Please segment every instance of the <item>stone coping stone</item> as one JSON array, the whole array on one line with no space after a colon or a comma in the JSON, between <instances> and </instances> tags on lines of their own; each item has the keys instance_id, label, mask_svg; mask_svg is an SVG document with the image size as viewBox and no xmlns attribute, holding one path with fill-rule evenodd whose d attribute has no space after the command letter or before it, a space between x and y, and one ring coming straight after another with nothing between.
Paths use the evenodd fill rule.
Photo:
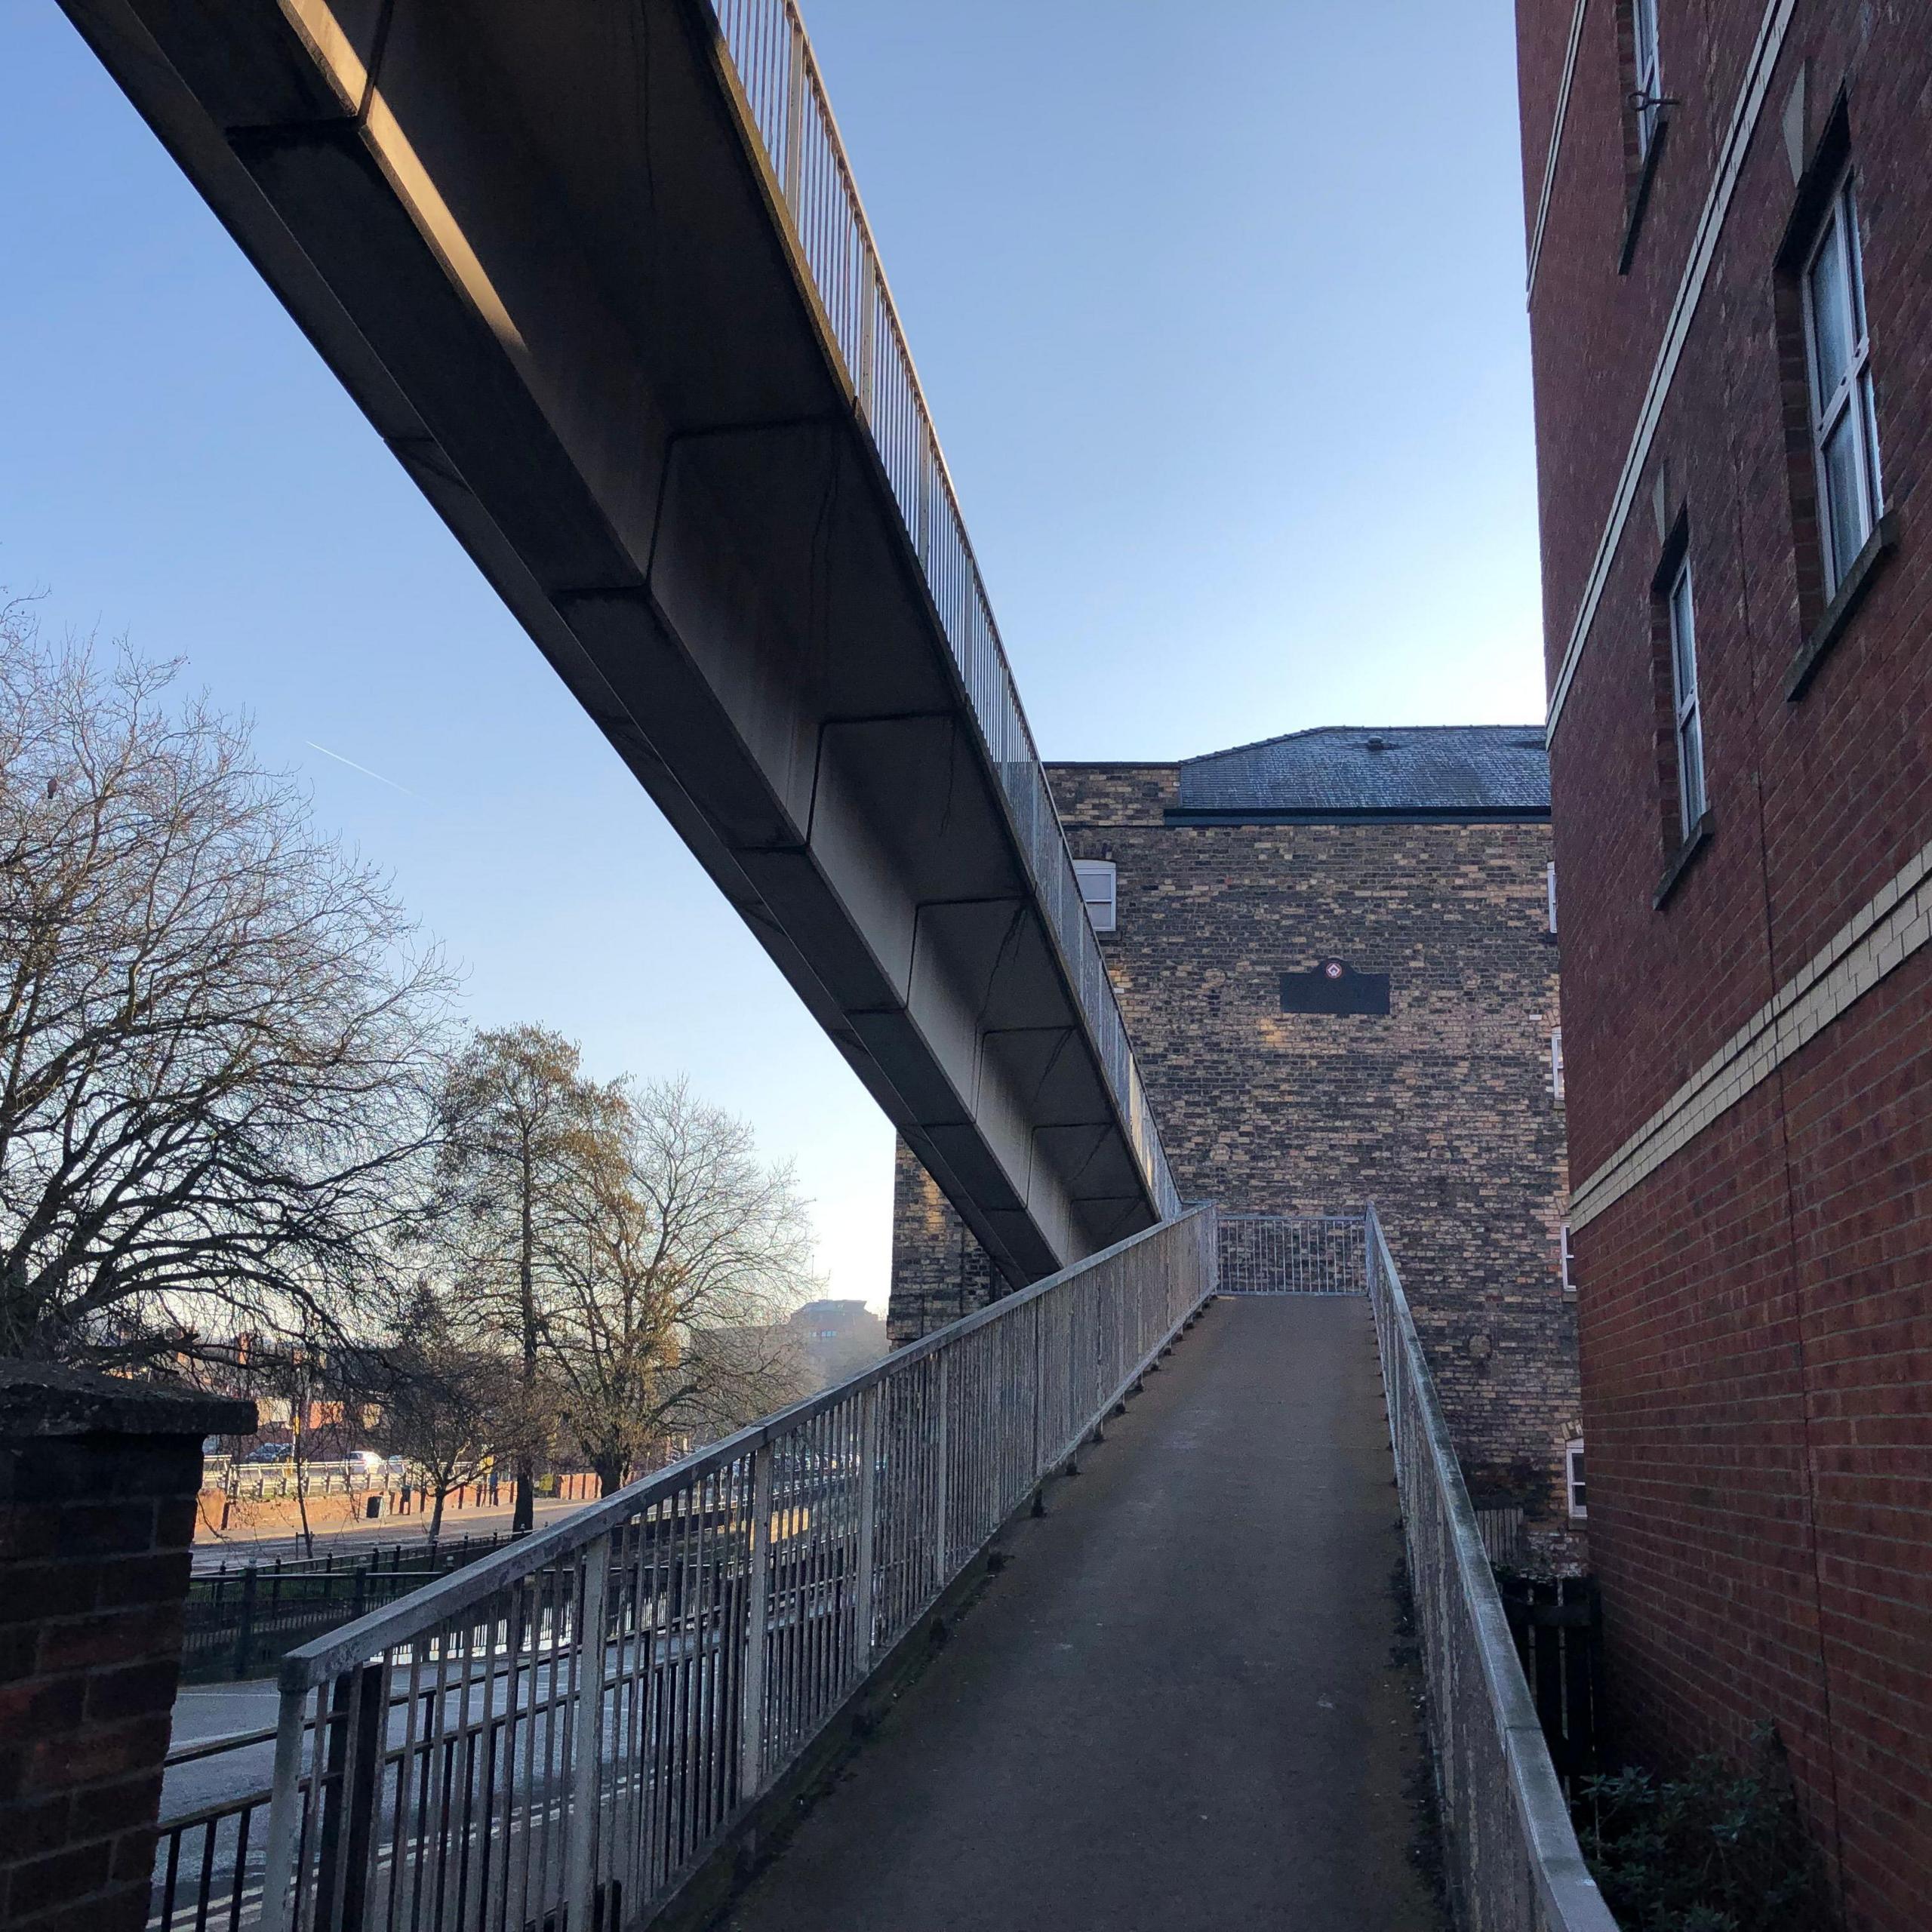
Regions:
<instances>
[{"instance_id":1,"label":"stone coping stone","mask_svg":"<svg viewBox=\"0 0 1932 1932\"><path fill-rule=\"evenodd\" d=\"M0 1362L0 1438L42 1438L106 1433L195 1437L253 1432L257 1424L254 1403L57 1364L15 1360Z\"/></svg>"}]
</instances>

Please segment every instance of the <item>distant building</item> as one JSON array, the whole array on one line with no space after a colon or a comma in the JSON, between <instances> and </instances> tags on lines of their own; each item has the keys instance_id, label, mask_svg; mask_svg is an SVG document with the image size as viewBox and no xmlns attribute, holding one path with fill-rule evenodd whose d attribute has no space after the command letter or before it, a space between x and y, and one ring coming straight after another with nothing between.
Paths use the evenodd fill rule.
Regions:
<instances>
[{"instance_id":1,"label":"distant building","mask_svg":"<svg viewBox=\"0 0 1932 1932\"><path fill-rule=\"evenodd\" d=\"M1563 888L1564 1014L1592 1555L1604 1592L1609 1692L1623 1741L1668 1768L1714 1749L1740 1759L1753 1727L1774 1721L1850 1927L1906 1932L1932 1919L1932 545L1916 493L1932 451L1932 18L1924 4L1544 2L1518 9L1556 860Z\"/></svg>"},{"instance_id":2,"label":"distant building","mask_svg":"<svg viewBox=\"0 0 1932 1932\"><path fill-rule=\"evenodd\" d=\"M817 1386L827 1386L884 1355L888 1349L887 1323L860 1301L852 1300L820 1300L805 1304L791 1315L785 1325L811 1366Z\"/></svg>"},{"instance_id":3,"label":"distant building","mask_svg":"<svg viewBox=\"0 0 1932 1932\"><path fill-rule=\"evenodd\" d=\"M1358 1214L1374 1201L1404 1273L1478 1507L1524 1510L1534 1536L1555 1552L1575 1549L1567 1454L1579 1432L1573 1318L1562 1261L1565 1183L1546 766L1539 731L1514 728L1315 729L1176 763L1057 764L1048 774L1176 1179L1184 1198L1216 1199L1226 1211ZM991 1263L903 1146L897 1177L891 1331L901 1341L981 1304L996 1291Z\"/></svg>"},{"instance_id":4,"label":"distant building","mask_svg":"<svg viewBox=\"0 0 1932 1932\"><path fill-rule=\"evenodd\" d=\"M789 1404L848 1376L888 1352L886 1323L860 1300L827 1299L807 1303L780 1321L765 1324L696 1331L691 1338L694 1356L718 1365L720 1394L728 1392L741 1406L749 1401L752 1414ZM750 1419L749 1413L730 1417L734 1426Z\"/></svg>"}]
</instances>

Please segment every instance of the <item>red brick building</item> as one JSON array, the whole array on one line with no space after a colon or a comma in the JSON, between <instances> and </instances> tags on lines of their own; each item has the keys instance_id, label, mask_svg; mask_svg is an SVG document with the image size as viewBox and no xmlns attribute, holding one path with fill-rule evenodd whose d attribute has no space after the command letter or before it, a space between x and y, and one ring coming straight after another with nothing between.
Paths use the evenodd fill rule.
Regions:
<instances>
[{"instance_id":1,"label":"red brick building","mask_svg":"<svg viewBox=\"0 0 1932 1932\"><path fill-rule=\"evenodd\" d=\"M1548 1556L1574 1558L1581 1545L1565 1471L1578 1427L1574 1313L1563 1272L1564 1135L1555 1055L1558 956L1550 927L1547 761L1534 727L1309 730L1179 761L1051 765L1048 776L1177 1184L1186 1198L1216 1199L1226 1214L1358 1215L1373 1200L1389 1231L1475 1501L1502 1535L1520 1518L1533 1546ZM892 1331L902 1341L981 1305L999 1286L989 1260L903 1146L896 1183Z\"/></svg>"},{"instance_id":2,"label":"red brick building","mask_svg":"<svg viewBox=\"0 0 1932 1932\"><path fill-rule=\"evenodd\" d=\"M1519 48L1556 860L1562 891L1564 1030L1592 1556L1604 1587L1611 1690L1628 1743L1669 1764L1774 1721L1789 1751L1803 1808L1852 1926L1903 1932L1932 1923L1932 658L1921 481L1932 425L1932 9L1917 0L1521 0Z\"/></svg>"}]
</instances>

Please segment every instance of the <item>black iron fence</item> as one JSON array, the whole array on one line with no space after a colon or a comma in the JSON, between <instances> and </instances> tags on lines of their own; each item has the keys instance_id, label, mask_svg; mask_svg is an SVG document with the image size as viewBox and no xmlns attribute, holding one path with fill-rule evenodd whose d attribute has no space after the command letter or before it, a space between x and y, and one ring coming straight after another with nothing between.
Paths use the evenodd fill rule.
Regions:
<instances>
[{"instance_id":1,"label":"black iron fence","mask_svg":"<svg viewBox=\"0 0 1932 1932\"><path fill-rule=\"evenodd\" d=\"M183 1681L202 1682L269 1674L285 1654L310 1638L494 1552L512 1539L500 1535L389 1545L381 1548L205 1571L192 1578L185 1609L182 1675Z\"/></svg>"}]
</instances>

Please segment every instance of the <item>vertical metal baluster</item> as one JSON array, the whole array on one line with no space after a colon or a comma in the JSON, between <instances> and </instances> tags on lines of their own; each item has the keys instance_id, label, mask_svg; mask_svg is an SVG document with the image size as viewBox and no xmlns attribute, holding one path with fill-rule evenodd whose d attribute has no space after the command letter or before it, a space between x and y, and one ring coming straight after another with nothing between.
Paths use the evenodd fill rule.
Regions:
<instances>
[{"instance_id":1,"label":"vertical metal baluster","mask_svg":"<svg viewBox=\"0 0 1932 1932\"><path fill-rule=\"evenodd\" d=\"M804 45L802 29L788 0L786 22L789 29L785 85L785 133L781 171L781 189L795 223L801 226L800 189L802 155L805 85Z\"/></svg>"},{"instance_id":2,"label":"vertical metal baluster","mask_svg":"<svg viewBox=\"0 0 1932 1932\"><path fill-rule=\"evenodd\" d=\"M565 1862L561 1840L568 1822L567 1781L571 1763L571 1726L579 1658L576 1611L581 1564L580 1553L573 1552L549 1564L543 1571L546 1600L545 1671L540 1706L543 1717L543 1767L534 1788L534 1822L541 1822L540 1844L535 1856L536 1913L541 1919L559 1912L567 1903Z\"/></svg>"},{"instance_id":3,"label":"vertical metal baluster","mask_svg":"<svg viewBox=\"0 0 1932 1932\"><path fill-rule=\"evenodd\" d=\"M769 1570L772 1493L772 1453L769 1443L759 1444L753 1456L749 1545L749 1571L740 1708L740 1795L741 1801L749 1801L762 1789L767 1635L771 1594Z\"/></svg>"},{"instance_id":4,"label":"vertical metal baluster","mask_svg":"<svg viewBox=\"0 0 1932 1932\"><path fill-rule=\"evenodd\" d=\"M595 1887L599 1773L604 1727L605 1599L612 1539L608 1532L591 1544L582 1567L582 1593L577 1620L575 1700L572 1725L574 1753L567 1883L570 1926L588 1932Z\"/></svg>"},{"instance_id":5,"label":"vertical metal baluster","mask_svg":"<svg viewBox=\"0 0 1932 1932\"><path fill-rule=\"evenodd\" d=\"M857 1534L855 1559L855 1675L862 1675L871 1668L875 1628L874 1583L878 1498L877 1484L881 1387L877 1382L866 1388L860 1398Z\"/></svg>"},{"instance_id":6,"label":"vertical metal baluster","mask_svg":"<svg viewBox=\"0 0 1932 1932\"><path fill-rule=\"evenodd\" d=\"M685 1829L680 1823L690 1809L690 1743L687 1727L676 1720L697 1655L681 1618L673 1617L669 1623L669 1644L655 1675L651 1695L651 1764L657 1783L651 1801L652 1884L662 1884L678 1866L678 1841ZM683 1534L691 1534L688 1522Z\"/></svg>"},{"instance_id":7,"label":"vertical metal baluster","mask_svg":"<svg viewBox=\"0 0 1932 1932\"><path fill-rule=\"evenodd\" d=\"M413 1640L409 1645L408 1677L405 1690L403 1735L397 1774L396 1798L391 1837L392 1847L388 1905L384 1922L391 1932L398 1924L406 1877L411 1862L409 1855L409 1814L416 1774L421 1644ZM393 1668L395 1650L389 1652Z\"/></svg>"},{"instance_id":8,"label":"vertical metal baluster","mask_svg":"<svg viewBox=\"0 0 1932 1932\"><path fill-rule=\"evenodd\" d=\"M257 1807L251 1805L242 1810L238 1819L236 1843L231 1880L228 1932L238 1932L245 1885L248 1850L251 1822Z\"/></svg>"},{"instance_id":9,"label":"vertical metal baluster","mask_svg":"<svg viewBox=\"0 0 1932 1932\"><path fill-rule=\"evenodd\" d=\"M461 1633L461 1673L459 1681L457 1721L451 1761L454 1773L460 1775L454 1857L456 1887L453 1924L461 1927L467 1924L474 1875L473 1852L478 1837L487 1838L487 1814L479 1832L476 1792L481 1770L477 1755L477 1736L471 1720L471 1697L475 1679L478 1611L474 1607L462 1613L465 1620ZM487 1718L490 1687L485 1677L484 1711Z\"/></svg>"},{"instance_id":10,"label":"vertical metal baluster","mask_svg":"<svg viewBox=\"0 0 1932 1932\"><path fill-rule=\"evenodd\" d=\"M749 1570L740 1577L737 1567L741 1555L749 1560L749 1458L719 1469L707 1501L711 1519L707 1524L703 1512L694 1531L701 1593L687 1618L690 1675L687 1687L688 1707L697 1712L694 1762L688 1757L681 1772L681 1801L701 1831L706 1817L723 1821L738 1798L732 1783L737 1767L739 1673L736 1631L749 1595ZM703 1551L709 1547L712 1574L705 1576ZM717 1783L715 1798L703 1786L707 1776Z\"/></svg>"},{"instance_id":11,"label":"vertical metal baluster","mask_svg":"<svg viewBox=\"0 0 1932 1932\"><path fill-rule=\"evenodd\" d=\"M211 1819L202 1826L203 1847L197 1884L193 1932L206 1932L213 1881L217 1822Z\"/></svg>"},{"instance_id":12,"label":"vertical metal baluster","mask_svg":"<svg viewBox=\"0 0 1932 1932\"><path fill-rule=\"evenodd\" d=\"M291 1895L297 1880L294 1868L300 1812L303 1802L299 1778L307 1692L284 1689L279 1698L269 1815L269 1835L265 1866L262 1911L265 1932L281 1932L294 1922ZM169 1884L173 1886L174 1862L179 1857L179 1838L171 1844Z\"/></svg>"},{"instance_id":13,"label":"vertical metal baluster","mask_svg":"<svg viewBox=\"0 0 1932 1932\"><path fill-rule=\"evenodd\" d=\"M628 1615L623 1646L620 1651L620 1678L624 1687L620 1720L614 1727L616 1753L614 1774L614 1792L628 1794L621 1804L614 1792L610 1858L607 1862L607 1875L623 1884L631 1897L642 1896L637 1831L645 1795L646 1770L642 1749L641 1722L652 1632L648 1592L657 1546L648 1509L633 1525L625 1574L628 1581Z\"/></svg>"},{"instance_id":14,"label":"vertical metal baluster","mask_svg":"<svg viewBox=\"0 0 1932 1932\"><path fill-rule=\"evenodd\" d=\"M934 1395L935 1470L934 1520L934 1560L936 1568L931 1586L935 1592L943 1588L948 1576L950 1469L949 1352L942 1348L935 1355Z\"/></svg>"}]
</instances>

